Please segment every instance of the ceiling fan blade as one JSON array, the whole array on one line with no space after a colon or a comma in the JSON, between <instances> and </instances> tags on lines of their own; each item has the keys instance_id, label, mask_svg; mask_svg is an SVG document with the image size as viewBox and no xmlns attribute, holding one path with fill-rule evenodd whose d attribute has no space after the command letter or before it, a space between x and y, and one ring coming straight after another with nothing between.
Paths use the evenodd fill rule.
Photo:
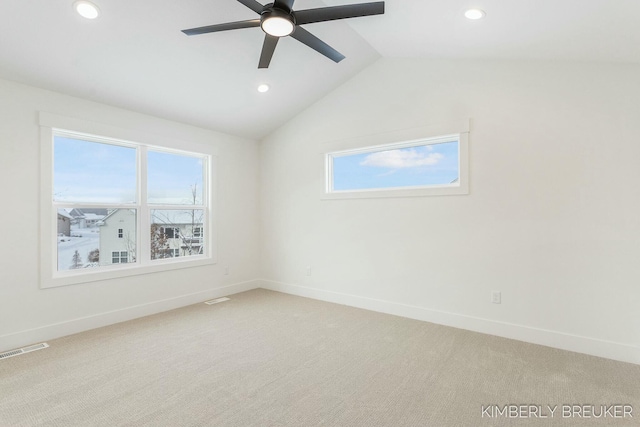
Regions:
<instances>
[{"instance_id":1,"label":"ceiling fan blade","mask_svg":"<svg viewBox=\"0 0 640 427\"><path fill-rule=\"evenodd\" d=\"M337 63L344 59L346 57L327 44L301 27L297 26L295 30L290 36L295 39L308 46L325 56Z\"/></svg>"},{"instance_id":2,"label":"ceiling fan blade","mask_svg":"<svg viewBox=\"0 0 640 427\"><path fill-rule=\"evenodd\" d=\"M266 33L261 54L259 62L258 68L268 68L273 55L277 44L279 40L279 37L272 36Z\"/></svg>"},{"instance_id":3,"label":"ceiling fan blade","mask_svg":"<svg viewBox=\"0 0 640 427\"><path fill-rule=\"evenodd\" d=\"M182 30L182 32L189 36L222 31L238 29L244 28L259 27L260 25L260 19L253 19L255 20L250 20L219 24L200 27L190 29Z\"/></svg>"},{"instance_id":4,"label":"ceiling fan blade","mask_svg":"<svg viewBox=\"0 0 640 427\"><path fill-rule=\"evenodd\" d=\"M290 12L292 9L294 2L294 0L275 0L274 3L274 7L285 10Z\"/></svg>"},{"instance_id":5,"label":"ceiling fan blade","mask_svg":"<svg viewBox=\"0 0 640 427\"><path fill-rule=\"evenodd\" d=\"M294 12L297 25L341 19L383 14L385 4L383 0L378 2L364 3L330 7L303 10Z\"/></svg>"},{"instance_id":6,"label":"ceiling fan blade","mask_svg":"<svg viewBox=\"0 0 640 427\"><path fill-rule=\"evenodd\" d=\"M261 14L264 8L264 6L255 0L237 0L242 4L256 12L256 13Z\"/></svg>"}]
</instances>

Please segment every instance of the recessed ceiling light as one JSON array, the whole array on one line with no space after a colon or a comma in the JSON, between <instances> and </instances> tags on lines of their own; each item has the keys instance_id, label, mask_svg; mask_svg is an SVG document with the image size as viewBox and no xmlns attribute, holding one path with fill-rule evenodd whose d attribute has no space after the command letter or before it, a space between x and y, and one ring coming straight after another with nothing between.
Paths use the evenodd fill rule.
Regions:
<instances>
[{"instance_id":1,"label":"recessed ceiling light","mask_svg":"<svg viewBox=\"0 0 640 427\"><path fill-rule=\"evenodd\" d=\"M257 88L258 92L264 93L267 92L270 88L270 86L266 84L260 84Z\"/></svg>"},{"instance_id":2,"label":"recessed ceiling light","mask_svg":"<svg viewBox=\"0 0 640 427\"><path fill-rule=\"evenodd\" d=\"M79 14L83 17L89 19L96 19L99 15L99 8L94 4L88 1L81 0L74 3L74 8L77 12Z\"/></svg>"},{"instance_id":3,"label":"recessed ceiling light","mask_svg":"<svg viewBox=\"0 0 640 427\"><path fill-rule=\"evenodd\" d=\"M479 9L470 9L465 12L465 17L472 20L477 20L482 18L486 15L484 11Z\"/></svg>"}]
</instances>

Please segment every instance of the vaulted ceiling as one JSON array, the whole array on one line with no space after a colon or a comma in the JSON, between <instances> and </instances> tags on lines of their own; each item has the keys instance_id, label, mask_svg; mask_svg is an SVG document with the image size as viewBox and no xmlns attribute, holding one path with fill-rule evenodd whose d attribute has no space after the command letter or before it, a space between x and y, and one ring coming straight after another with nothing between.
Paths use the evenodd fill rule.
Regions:
<instances>
[{"instance_id":1,"label":"vaulted ceiling","mask_svg":"<svg viewBox=\"0 0 640 427\"><path fill-rule=\"evenodd\" d=\"M38 1L2 0L0 4L0 78L11 80L161 117L241 136L260 139L381 57L414 57L440 59L505 59L607 62L640 64L640 0L387 0L385 15L306 25L306 29L345 55L346 59L337 64L290 38L280 40L269 69L257 69L264 34L258 27L189 37L179 30L207 25L255 18L256 14L235 0L93 0L101 10L100 18L91 21L80 17L72 7L73 0ZM367 2L361 0L296 0L294 9L299 9ZM487 16L480 21L468 21L463 14L470 6L483 9ZM268 83L272 89L266 93L257 93L259 83Z\"/></svg>"}]
</instances>

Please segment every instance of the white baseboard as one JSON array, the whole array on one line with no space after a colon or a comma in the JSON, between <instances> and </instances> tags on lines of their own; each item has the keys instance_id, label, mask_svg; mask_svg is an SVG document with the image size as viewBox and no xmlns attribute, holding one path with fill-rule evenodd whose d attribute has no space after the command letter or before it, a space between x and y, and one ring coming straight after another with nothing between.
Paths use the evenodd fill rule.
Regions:
<instances>
[{"instance_id":1,"label":"white baseboard","mask_svg":"<svg viewBox=\"0 0 640 427\"><path fill-rule=\"evenodd\" d=\"M416 306L346 294L289 284L268 280L260 280L260 287L266 289L309 298L375 311L458 328L551 347L620 361L629 363L640 364L640 347L548 330L447 312L434 310Z\"/></svg>"},{"instance_id":2,"label":"white baseboard","mask_svg":"<svg viewBox=\"0 0 640 427\"><path fill-rule=\"evenodd\" d=\"M126 321L166 311L194 304L211 299L234 294L258 288L261 282L256 280L252 280L222 287L139 305L58 323L6 335L0 337L0 352L22 347L35 343L49 340L101 327Z\"/></svg>"},{"instance_id":3,"label":"white baseboard","mask_svg":"<svg viewBox=\"0 0 640 427\"><path fill-rule=\"evenodd\" d=\"M341 293L266 280L252 280L227 286L130 307L14 333L0 336L0 352L89 330L194 304L203 301L259 288L385 313L478 332L556 348L640 365L640 347L521 325L485 319L410 305Z\"/></svg>"}]
</instances>

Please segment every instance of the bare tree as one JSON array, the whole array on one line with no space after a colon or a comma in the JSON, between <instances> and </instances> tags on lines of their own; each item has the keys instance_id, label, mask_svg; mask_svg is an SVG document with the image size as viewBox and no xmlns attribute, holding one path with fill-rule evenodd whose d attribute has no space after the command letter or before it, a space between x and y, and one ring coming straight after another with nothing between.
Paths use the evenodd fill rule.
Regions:
<instances>
[{"instance_id":1,"label":"bare tree","mask_svg":"<svg viewBox=\"0 0 640 427\"><path fill-rule=\"evenodd\" d=\"M170 256L168 238L176 238L180 239L180 245L185 254L192 255L203 253L203 225L204 209L191 209L181 212L189 218L187 223L181 222L179 223L170 215L160 210L154 212L154 217L156 222L152 225L152 259L155 259L153 250L154 240L156 245L160 245L156 254L157 258L163 258ZM197 184L191 185L191 194L187 204L198 205L198 193ZM167 228L172 228L171 236L167 236ZM163 242L160 241L162 235Z\"/></svg>"},{"instance_id":2,"label":"bare tree","mask_svg":"<svg viewBox=\"0 0 640 427\"><path fill-rule=\"evenodd\" d=\"M185 247L186 252L190 255L201 254L203 250L202 241L203 243L203 215L204 211L200 209L198 210L193 209L187 212L191 218L190 231L190 236L181 236L183 246ZM197 204L197 183L191 186L191 198L190 202L193 206ZM196 228L200 228L200 235L196 237L195 232Z\"/></svg>"},{"instance_id":3,"label":"bare tree","mask_svg":"<svg viewBox=\"0 0 640 427\"><path fill-rule=\"evenodd\" d=\"M135 233L133 233L128 229L124 234L123 239L124 237L124 245L127 251L128 255L129 262L136 263L136 238Z\"/></svg>"},{"instance_id":4,"label":"bare tree","mask_svg":"<svg viewBox=\"0 0 640 427\"><path fill-rule=\"evenodd\" d=\"M157 224L151 224L151 259L159 259L167 257L169 248L168 239L163 229L164 228Z\"/></svg>"}]
</instances>

